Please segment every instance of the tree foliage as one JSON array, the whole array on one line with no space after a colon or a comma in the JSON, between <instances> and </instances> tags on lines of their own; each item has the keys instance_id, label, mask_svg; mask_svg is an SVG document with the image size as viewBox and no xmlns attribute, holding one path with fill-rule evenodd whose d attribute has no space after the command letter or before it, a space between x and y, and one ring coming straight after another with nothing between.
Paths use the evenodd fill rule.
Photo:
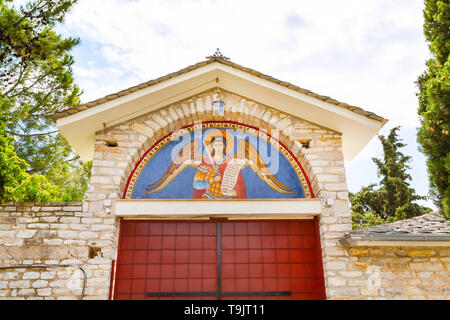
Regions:
<instances>
[{"instance_id":1,"label":"tree foliage","mask_svg":"<svg viewBox=\"0 0 450 320\"><path fill-rule=\"evenodd\" d=\"M9 119L11 123L28 120L28 125L22 124L26 128L30 127L30 122L37 126L43 125L47 117L64 108L73 106L78 103L79 89L74 85L71 69L73 59L68 52L79 43L79 39L71 38L64 39L53 30L57 22L61 22L64 16L74 1L70 0L41 0L34 2L29 2L18 10L9 4L11 1L0 0L0 70L1 110ZM11 129L15 129L20 133L20 122L17 127L10 125Z\"/></svg>"},{"instance_id":2,"label":"tree foliage","mask_svg":"<svg viewBox=\"0 0 450 320\"><path fill-rule=\"evenodd\" d=\"M414 189L410 187L411 176L406 171L411 168L408 164L412 157L403 154L399 149L405 146L401 141L397 133L400 127L396 127L390 130L389 136L378 136L383 148L384 155L383 159L372 158L377 167L377 173L380 180L376 189L377 184L372 184L363 188L357 193L350 193L349 197L351 203L353 227L357 228L405 219L420 215L431 211L431 209L419 205L414 201L426 199L426 197L417 195Z\"/></svg>"},{"instance_id":3,"label":"tree foliage","mask_svg":"<svg viewBox=\"0 0 450 320\"><path fill-rule=\"evenodd\" d=\"M419 107L418 112L421 119L421 125L418 135L418 141L421 146L421 150L427 157L427 163L430 181L431 193L437 206L441 207L441 212L446 218L450 219L450 138L449 134L450 128L450 61L449 57L450 49L450 5L449 0L426 0L424 12L424 32L432 56L426 63L427 68L417 81L419 89Z\"/></svg>"},{"instance_id":4,"label":"tree foliage","mask_svg":"<svg viewBox=\"0 0 450 320\"><path fill-rule=\"evenodd\" d=\"M56 127L52 115L57 112L78 105L80 90L74 83L71 67L74 61L69 51L80 42L78 38L64 38L53 30L62 20L76 0L37 0L16 8L10 0L0 0L0 115L9 120L2 132L14 138L12 143L18 156L27 163L26 171L31 174L35 173L44 175L49 183L57 185L75 200L81 200L87 188L89 166L82 163Z\"/></svg>"},{"instance_id":5,"label":"tree foliage","mask_svg":"<svg viewBox=\"0 0 450 320\"><path fill-rule=\"evenodd\" d=\"M5 132L4 126L0 126L0 203L8 201L37 201L41 202L54 201L71 201L70 195L64 193L56 186L51 184L44 176L36 174L30 174L26 172L28 165L25 161L17 156L11 143L13 139Z\"/></svg>"}]
</instances>

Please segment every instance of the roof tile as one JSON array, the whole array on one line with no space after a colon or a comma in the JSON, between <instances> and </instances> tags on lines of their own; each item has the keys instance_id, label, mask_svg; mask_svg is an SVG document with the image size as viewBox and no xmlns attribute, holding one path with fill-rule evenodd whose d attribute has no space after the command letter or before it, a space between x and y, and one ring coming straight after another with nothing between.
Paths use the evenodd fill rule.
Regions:
<instances>
[{"instance_id":1,"label":"roof tile","mask_svg":"<svg viewBox=\"0 0 450 320\"><path fill-rule=\"evenodd\" d=\"M406 237L414 237L420 235L437 235L448 236L450 241L450 220L445 220L439 212L432 212L430 213L415 217L390 223L362 228L356 229L351 232L346 234L344 238L355 238L385 235L390 236L402 235Z\"/></svg>"}]
</instances>

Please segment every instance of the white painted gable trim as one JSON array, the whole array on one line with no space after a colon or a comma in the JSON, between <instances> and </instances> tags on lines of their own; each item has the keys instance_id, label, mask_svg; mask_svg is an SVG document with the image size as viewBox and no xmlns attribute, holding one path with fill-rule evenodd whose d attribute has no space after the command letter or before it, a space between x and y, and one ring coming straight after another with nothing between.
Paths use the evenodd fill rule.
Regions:
<instances>
[{"instance_id":1,"label":"white painted gable trim","mask_svg":"<svg viewBox=\"0 0 450 320\"><path fill-rule=\"evenodd\" d=\"M217 86L215 79L219 78L220 87L231 92L248 98L300 118L336 131L343 134L343 152L346 160L352 160L377 133L386 122L381 122L356 113L344 108L331 104L248 73L220 63L214 62L156 84L63 118L57 119L57 126L79 154L84 161L92 160L96 132L161 108Z\"/></svg>"}]
</instances>

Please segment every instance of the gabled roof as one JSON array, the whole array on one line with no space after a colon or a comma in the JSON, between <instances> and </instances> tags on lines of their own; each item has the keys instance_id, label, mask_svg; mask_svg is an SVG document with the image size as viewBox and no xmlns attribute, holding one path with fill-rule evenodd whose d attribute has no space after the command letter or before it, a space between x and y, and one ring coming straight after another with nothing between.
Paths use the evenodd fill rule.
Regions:
<instances>
[{"instance_id":1,"label":"gabled roof","mask_svg":"<svg viewBox=\"0 0 450 320\"><path fill-rule=\"evenodd\" d=\"M214 62L218 62L249 73L260 78L270 81L274 83L310 96L325 102L330 103L375 120L386 123L387 119L377 115L373 112L367 111L359 107L338 101L330 97L321 95L295 85L288 82L277 79L252 69L244 67L235 63L224 59L220 57L215 57L211 56L210 59L203 61L166 75L117 92L107 95L103 97L80 105L74 108L67 109L61 112L55 113L54 118L59 119L82 111L129 94L136 91L156 84L167 80L177 76L199 68L206 65Z\"/></svg>"},{"instance_id":2,"label":"gabled roof","mask_svg":"<svg viewBox=\"0 0 450 320\"><path fill-rule=\"evenodd\" d=\"M372 242L375 246L377 242L397 241L406 242L410 241L417 242L447 242L450 247L450 220L445 220L438 211L426 214L408 219L407 219L385 224L357 229L347 234L340 240L341 244L352 244L358 242Z\"/></svg>"},{"instance_id":3,"label":"gabled roof","mask_svg":"<svg viewBox=\"0 0 450 320\"><path fill-rule=\"evenodd\" d=\"M85 162L92 158L96 132L151 112L217 87L219 79L220 88L327 128L342 133L344 158L351 161L377 133L388 120L375 114L328 97L317 94L287 82L279 80L249 68L244 67L220 57L212 56L209 59L161 77L64 111L55 114L58 128Z\"/></svg>"}]
</instances>

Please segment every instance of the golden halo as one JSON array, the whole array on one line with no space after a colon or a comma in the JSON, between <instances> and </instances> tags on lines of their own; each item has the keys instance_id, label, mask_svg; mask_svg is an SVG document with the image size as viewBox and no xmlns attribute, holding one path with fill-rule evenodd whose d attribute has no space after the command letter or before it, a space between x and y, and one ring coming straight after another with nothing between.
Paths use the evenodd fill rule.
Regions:
<instances>
[{"instance_id":1,"label":"golden halo","mask_svg":"<svg viewBox=\"0 0 450 320\"><path fill-rule=\"evenodd\" d=\"M211 141L214 137L218 136L222 136L225 137L227 143L225 152L228 154L233 150L234 146L234 138L231 134L231 133L225 130L219 130L217 129L212 131L207 134L204 140L207 147L210 153L212 153Z\"/></svg>"}]
</instances>

